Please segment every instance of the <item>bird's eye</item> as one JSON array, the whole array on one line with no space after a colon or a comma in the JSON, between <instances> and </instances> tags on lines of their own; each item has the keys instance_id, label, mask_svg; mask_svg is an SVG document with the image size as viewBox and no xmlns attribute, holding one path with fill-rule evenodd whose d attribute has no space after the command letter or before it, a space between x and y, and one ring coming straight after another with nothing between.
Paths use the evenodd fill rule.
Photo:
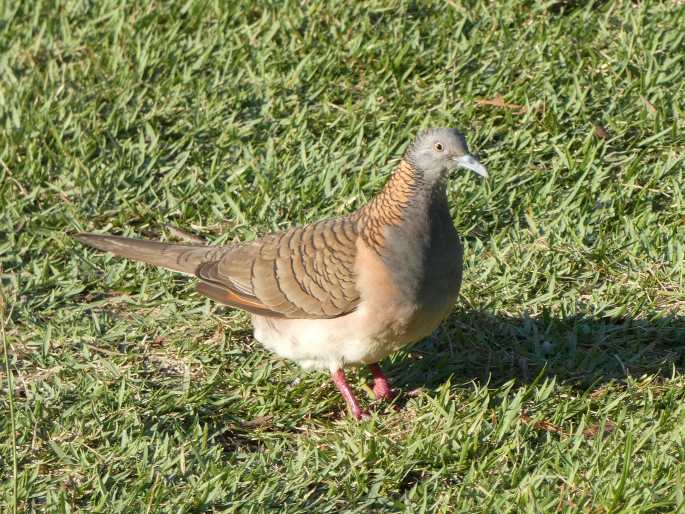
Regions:
<instances>
[{"instance_id":1,"label":"bird's eye","mask_svg":"<svg viewBox=\"0 0 685 514\"><path fill-rule=\"evenodd\" d=\"M439 152L442 152L443 150L443 145L440 143L435 143L434 145L434 149Z\"/></svg>"}]
</instances>

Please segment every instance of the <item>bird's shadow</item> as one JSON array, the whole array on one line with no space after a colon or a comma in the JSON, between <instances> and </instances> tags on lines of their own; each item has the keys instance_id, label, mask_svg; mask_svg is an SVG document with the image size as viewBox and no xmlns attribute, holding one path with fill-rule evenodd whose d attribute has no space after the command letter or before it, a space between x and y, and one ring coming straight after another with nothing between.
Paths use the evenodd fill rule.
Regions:
<instances>
[{"instance_id":1,"label":"bird's shadow","mask_svg":"<svg viewBox=\"0 0 685 514\"><path fill-rule=\"evenodd\" d=\"M436 332L407 351L399 353L382 364L394 386L406 392L419 388L435 388L449 379L454 384L477 383L497 386L513 380L520 384L528 384L540 376L554 378L559 383L582 389L598 387L605 383L625 380L629 376L651 375L672 376L673 372L685 372L685 317L680 315L666 315L649 319L611 318L583 314L565 317L545 314L539 317L513 317L491 314L487 312L456 310Z\"/></svg>"}]
</instances>

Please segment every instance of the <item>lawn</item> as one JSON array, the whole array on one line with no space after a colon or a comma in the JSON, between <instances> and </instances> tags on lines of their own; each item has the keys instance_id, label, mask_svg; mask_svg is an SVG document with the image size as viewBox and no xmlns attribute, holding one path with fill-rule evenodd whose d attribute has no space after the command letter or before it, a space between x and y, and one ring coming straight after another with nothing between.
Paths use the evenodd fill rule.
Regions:
<instances>
[{"instance_id":1,"label":"lawn","mask_svg":"<svg viewBox=\"0 0 685 514\"><path fill-rule=\"evenodd\" d=\"M673 512L685 509L685 6L679 1L648 2L375 2L363 6L341 1L188 2L38 0L0 3L0 273L2 289L0 384L0 512L398 511L421 512ZM307 372L266 352L252 338L247 314L217 305L195 293L192 279L88 250L68 237L83 230L171 240L168 223L218 244L254 238L274 230L352 211L379 190L414 134L428 126L457 126L492 174L487 182L468 172L458 172L448 186L452 215L465 246L465 274L459 301L435 335L381 363L400 393L394 407L373 402L365 369L348 375L372 417L356 423L325 373Z\"/></svg>"}]
</instances>

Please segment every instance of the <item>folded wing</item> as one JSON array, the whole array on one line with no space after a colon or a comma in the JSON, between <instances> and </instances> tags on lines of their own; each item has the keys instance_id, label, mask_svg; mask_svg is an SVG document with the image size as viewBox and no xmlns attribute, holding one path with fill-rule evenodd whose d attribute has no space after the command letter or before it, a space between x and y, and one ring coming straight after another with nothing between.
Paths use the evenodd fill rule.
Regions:
<instances>
[{"instance_id":1,"label":"folded wing","mask_svg":"<svg viewBox=\"0 0 685 514\"><path fill-rule=\"evenodd\" d=\"M355 309L359 301L359 295L355 285L356 227L353 220L344 219L328 220L270 235L259 240L234 247L220 259L205 261L194 272L201 281L197 290L218 301L260 314L290 318L333 318L349 313Z\"/></svg>"},{"instance_id":2,"label":"folded wing","mask_svg":"<svg viewBox=\"0 0 685 514\"><path fill-rule=\"evenodd\" d=\"M191 245L178 245L123 237L91 234L76 234L76 239L90 246L122 256L180 272L193 274L201 280L196 290L218 302L266 316L290 318L332 318L341 316L353 311L359 303L359 295L355 283L355 263L357 234L355 220L350 217L319 222L267 236L259 240L226 247Z\"/></svg>"}]
</instances>

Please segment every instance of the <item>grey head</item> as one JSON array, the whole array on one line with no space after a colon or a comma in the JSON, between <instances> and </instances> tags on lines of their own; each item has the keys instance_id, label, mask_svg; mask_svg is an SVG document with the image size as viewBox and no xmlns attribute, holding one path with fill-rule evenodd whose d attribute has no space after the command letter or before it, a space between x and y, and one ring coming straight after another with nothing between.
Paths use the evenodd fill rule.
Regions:
<instances>
[{"instance_id":1,"label":"grey head","mask_svg":"<svg viewBox=\"0 0 685 514\"><path fill-rule=\"evenodd\" d=\"M470 154L464 136L454 129L450 128L430 128L419 134L407 150L404 158L424 174L424 178L430 181L440 179L446 176L449 172L458 167L467 168L484 177L488 177L487 170L474 156Z\"/></svg>"}]
</instances>

